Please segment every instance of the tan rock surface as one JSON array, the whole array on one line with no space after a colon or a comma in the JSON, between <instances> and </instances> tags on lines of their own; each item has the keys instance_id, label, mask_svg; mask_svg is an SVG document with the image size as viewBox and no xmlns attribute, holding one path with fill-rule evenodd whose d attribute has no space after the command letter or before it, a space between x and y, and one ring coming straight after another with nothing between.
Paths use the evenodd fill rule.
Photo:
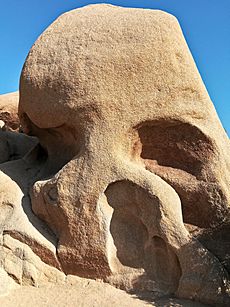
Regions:
<instances>
[{"instance_id":1,"label":"tan rock surface","mask_svg":"<svg viewBox=\"0 0 230 307\"><path fill-rule=\"evenodd\" d=\"M4 269L5 268L0 267L0 299L1 301L1 297L4 296L8 295L10 292L11 291L17 288L19 288L19 286L7 273Z\"/></svg>"},{"instance_id":2,"label":"tan rock surface","mask_svg":"<svg viewBox=\"0 0 230 307\"><path fill-rule=\"evenodd\" d=\"M18 284L23 285L32 285L37 287L46 282L50 282L61 283L65 281L65 275L57 269L46 264L35 254L27 244L22 243L7 234L3 235L3 243L0 247L0 262L3 268L7 274L15 280Z\"/></svg>"},{"instance_id":3,"label":"tan rock surface","mask_svg":"<svg viewBox=\"0 0 230 307\"><path fill-rule=\"evenodd\" d=\"M19 128L18 108L19 96L19 92L14 92L12 93L11 93L0 95L0 120L3 120L5 123L7 128L14 130L18 130Z\"/></svg>"},{"instance_id":4,"label":"tan rock surface","mask_svg":"<svg viewBox=\"0 0 230 307\"><path fill-rule=\"evenodd\" d=\"M23 287L20 289L12 292L10 296L0 298L0 304L5 307L51 307L55 306L60 307L86 307L90 306L95 307L101 306L102 307L114 306L131 307L160 306L173 306L178 307L182 306L187 307L205 307L205 305L190 301L174 299L167 299L167 298L149 302L141 299L134 295L132 296L107 284L91 280L76 278L76 277L70 281L67 280L66 285L56 285L46 284L39 288L31 287Z\"/></svg>"},{"instance_id":5,"label":"tan rock surface","mask_svg":"<svg viewBox=\"0 0 230 307\"><path fill-rule=\"evenodd\" d=\"M19 113L23 129L27 134L36 136L40 143L22 159L1 164L0 168L14 183L10 182L12 189L16 183L20 198L5 211L6 220L15 221L23 219L22 223L4 222L3 233L31 246L33 252L46 264L45 268L55 266L65 273L90 278L99 278L128 291L148 292L154 299L169 294L210 304L230 305L229 288L229 272L216 256L190 234L187 229L216 227L221 224L229 213L229 141L222 127L189 51L176 18L160 11L122 8L109 5L93 5L66 13L56 20L40 37L30 51L21 75ZM2 204L9 203L4 193ZM4 265L10 275L11 265Z\"/></svg>"},{"instance_id":6,"label":"tan rock surface","mask_svg":"<svg viewBox=\"0 0 230 307\"><path fill-rule=\"evenodd\" d=\"M23 158L26 153L37 143L37 140L26 135L21 133L20 134L16 133L19 129L18 107L19 97L19 92L14 92L8 94L0 95L0 163L3 163L12 160Z\"/></svg>"},{"instance_id":7,"label":"tan rock surface","mask_svg":"<svg viewBox=\"0 0 230 307\"><path fill-rule=\"evenodd\" d=\"M84 7L64 14L45 31L33 47L25 65L21 80L20 114L22 119L27 115L34 124L44 129L63 127L59 142L50 144L50 139L44 144L50 155L58 149L64 138L76 137L76 143L72 147L68 144L62 145L68 148L70 157L76 155L86 143L95 148L101 160L112 163L110 155L118 148L120 156L134 155L143 158L147 168L160 176L172 186L181 197L185 222L202 227L208 227L214 223L218 224L226 214L229 201L229 141L221 125L186 44L177 21L174 16L158 11L120 8L106 5ZM110 139L109 150L102 152L97 144L103 144ZM96 134L99 130L99 135L92 135L91 126ZM29 126L29 119L23 127Z\"/></svg>"}]
</instances>

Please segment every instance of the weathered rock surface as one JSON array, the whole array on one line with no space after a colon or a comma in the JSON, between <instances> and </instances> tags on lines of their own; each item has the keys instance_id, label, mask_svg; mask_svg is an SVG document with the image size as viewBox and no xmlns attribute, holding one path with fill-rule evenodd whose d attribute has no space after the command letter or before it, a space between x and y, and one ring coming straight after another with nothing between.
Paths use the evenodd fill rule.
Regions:
<instances>
[{"instance_id":1,"label":"weathered rock surface","mask_svg":"<svg viewBox=\"0 0 230 307\"><path fill-rule=\"evenodd\" d=\"M19 123L18 112L19 92L16 92L7 94L0 95L0 164L12 160L16 160L24 157L25 154L29 152L29 151L37 142L36 138L31 138L24 134L20 133L16 133L19 129L20 124Z\"/></svg>"},{"instance_id":2,"label":"weathered rock surface","mask_svg":"<svg viewBox=\"0 0 230 307\"><path fill-rule=\"evenodd\" d=\"M2 267L8 275L12 277L18 284L23 285L32 285L37 287L46 282L51 282L60 283L65 281L65 274L41 261L41 260L31 249L28 245L30 243L24 244L17 240L13 238L8 234L4 234L2 240L2 246L0 246L0 262L2 265Z\"/></svg>"},{"instance_id":3,"label":"weathered rock surface","mask_svg":"<svg viewBox=\"0 0 230 307\"><path fill-rule=\"evenodd\" d=\"M9 161L17 160L23 158L38 142L37 138L33 137L30 137L22 133L14 132L16 131L10 131L5 129L6 125L4 124L3 128L0 128L0 163L3 163Z\"/></svg>"},{"instance_id":4,"label":"weathered rock surface","mask_svg":"<svg viewBox=\"0 0 230 307\"><path fill-rule=\"evenodd\" d=\"M39 258L33 257L33 269L41 271L41 275L30 272L28 280L45 280L49 271L50 280L55 281L57 269L65 273L90 278L99 278L128 291L149 292L154 298L169 295L175 295L209 304L230 305L228 267L224 266L215 250L206 248L206 241L193 236L193 229L212 229L220 226L229 214L229 179L230 163L228 154L230 145L195 65L175 16L159 11L122 8L109 5L93 5L66 13L57 19L40 37L30 51L21 74L20 90L19 115L24 132L39 139L39 143L22 159L6 162L0 165L2 182L6 180L9 192L12 188L18 193L17 199L11 199L3 187L1 206L4 210L1 234L18 245L26 243ZM10 248L10 265L5 264L6 255L1 262L7 273L16 277L17 282L23 280L24 272L12 272L11 262L16 263L14 249Z\"/></svg>"},{"instance_id":5,"label":"weathered rock surface","mask_svg":"<svg viewBox=\"0 0 230 307\"><path fill-rule=\"evenodd\" d=\"M0 95L0 120L4 121L7 129L14 130L18 130L19 128L18 108L19 96L19 92L14 92L8 94Z\"/></svg>"}]
</instances>

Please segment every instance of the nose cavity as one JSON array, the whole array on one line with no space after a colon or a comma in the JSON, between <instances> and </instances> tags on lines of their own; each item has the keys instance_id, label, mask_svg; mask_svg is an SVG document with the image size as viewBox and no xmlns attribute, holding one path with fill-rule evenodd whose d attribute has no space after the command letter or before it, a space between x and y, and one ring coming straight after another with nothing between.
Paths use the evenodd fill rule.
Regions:
<instances>
[{"instance_id":1,"label":"nose cavity","mask_svg":"<svg viewBox=\"0 0 230 307\"><path fill-rule=\"evenodd\" d=\"M134 215L131 211L126 208L122 210L117 207L118 204L114 203L113 200L109 203L117 208L114 211L111 223L110 231L111 231L113 237L114 243L117 249L117 256L122 265L135 268L139 268L143 267L144 263L144 245L147 240L148 236L148 232L145 226L139 218Z\"/></svg>"},{"instance_id":2,"label":"nose cavity","mask_svg":"<svg viewBox=\"0 0 230 307\"><path fill-rule=\"evenodd\" d=\"M125 279L130 279L133 289L157 292L165 294L174 293L178 286L181 273L179 262L175 254L163 239L159 236L157 226L157 221L159 217L157 212L158 204L153 202L142 188L127 180L123 180L110 184L105 192L108 204L113 208L113 212L110 225L110 231L116 250L116 256L118 260L117 270L118 274L121 272L126 275Z\"/></svg>"}]
</instances>

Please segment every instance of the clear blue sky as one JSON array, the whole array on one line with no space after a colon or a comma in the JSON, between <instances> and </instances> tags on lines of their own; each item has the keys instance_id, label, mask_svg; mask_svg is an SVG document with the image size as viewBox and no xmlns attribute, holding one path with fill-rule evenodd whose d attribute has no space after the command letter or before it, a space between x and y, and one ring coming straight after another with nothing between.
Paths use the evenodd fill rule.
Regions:
<instances>
[{"instance_id":1,"label":"clear blue sky","mask_svg":"<svg viewBox=\"0 0 230 307\"><path fill-rule=\"evenodd\" d=\"M36 39L46 27L62 13L69 10L92 3L109 3L122 6L161 9L173 14L178 18L189 46L191 50L200 72L219 115L224 127L230 136L230 24L230 0L162 0L134 1L130 0L110 1L46 0L0 0L0 94L18 90L19 78L23 63L30 48Z\"/></svg>"}]
</instances>

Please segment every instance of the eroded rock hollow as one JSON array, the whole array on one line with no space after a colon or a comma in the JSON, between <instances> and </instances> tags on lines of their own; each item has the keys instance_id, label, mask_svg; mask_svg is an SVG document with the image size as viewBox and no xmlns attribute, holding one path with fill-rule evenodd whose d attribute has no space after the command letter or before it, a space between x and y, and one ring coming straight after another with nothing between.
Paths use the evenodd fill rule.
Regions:
<instances>
[{"instance_id":1,"label":"eroded rock hollow","mask_svg":"<svg viewBox=\"0 0 230 307\"><path fill-rule=\"evenodd\" d=\"M98 278L128 291L149 292L156 296L173 295L210 304L229 305L229 267L226 263L227 251L223 249L220 256L211 246L212 233L228 222L230 193L229 186L229 140L223 129L196 67L176 18L162 11L122 8L109 5L93 5L64 13L39 37L28 55L21 74L20 87L19 116L22 130L20 148L27 144L26 152L1 164L1 217L0 221L1 239L1 262L5 278L13 278L16 283L37 285L44 280L64 282L65 276L69 274L90 278Z\"/></svg>"}]
</instances>

